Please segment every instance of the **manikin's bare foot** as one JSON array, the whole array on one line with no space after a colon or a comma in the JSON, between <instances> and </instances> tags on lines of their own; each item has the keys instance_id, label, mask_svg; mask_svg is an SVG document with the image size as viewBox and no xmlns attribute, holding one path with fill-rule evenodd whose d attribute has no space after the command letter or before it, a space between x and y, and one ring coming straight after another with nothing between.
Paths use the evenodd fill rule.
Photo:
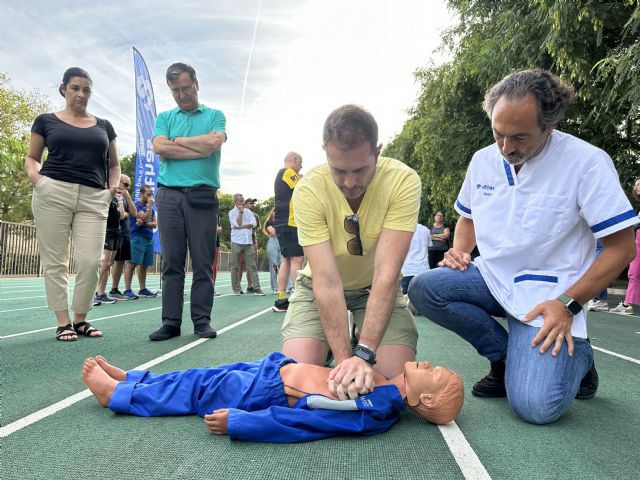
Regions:
<instances>
[{"instance_id":1,"label":"manikin's bare foot","mask_svg":"<svg viewBox=\"0 0 640 480\"><path fill-rule=\"evenodd\" d=\"M94 358L91 357L86 359L83 365L82 374L84 384L88 387L101 406L107 407L110 399L116 386L119 382L107 374L98 364Z\"/></svg>"},{"instance_id":2,"label":"manikin's bare foot","mask_svg":"<svg viewBox=\"0 0 640 480\"><path fill-rule=\"evenodd\" d=\"M98 364L109 376L118 381L126 381L126 372L123 370L108 363L104 357L98 355L94 358Z\"/></svg>"}]
</instances>

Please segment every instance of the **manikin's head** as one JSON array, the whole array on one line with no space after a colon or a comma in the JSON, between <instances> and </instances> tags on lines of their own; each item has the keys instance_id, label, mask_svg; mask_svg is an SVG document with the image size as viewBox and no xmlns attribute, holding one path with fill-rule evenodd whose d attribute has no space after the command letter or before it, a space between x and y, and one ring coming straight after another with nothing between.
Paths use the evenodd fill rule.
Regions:
<instances>
[{"instance_id":1,"label":"manikin's head","mask_svg":"<svg viewBox=\"0 0 640 480\"><path fill-rule=\"evenodd\" d=\"M430 362L406 362L404 368L404 375L407 395L406 402L411 409L430 422L436 424L445 424L455 419L462 407L464 398L464 386L462 380L456 372L439 366L434 367Z\"/></svg>"}]
</instances>

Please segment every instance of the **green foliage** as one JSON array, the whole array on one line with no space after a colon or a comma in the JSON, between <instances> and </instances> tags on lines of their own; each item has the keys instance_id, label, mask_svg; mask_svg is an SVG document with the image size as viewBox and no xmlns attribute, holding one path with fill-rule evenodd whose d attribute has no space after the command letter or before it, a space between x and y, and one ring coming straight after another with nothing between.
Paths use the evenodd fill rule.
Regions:
<instances>
[{"instance_id":1,"label":"green foliage","mask_svg":"<svg viewBox=\"0 0 640 480\"><path fill-rule=\"evenodd\" d=\"M428 224L436 210L442 209L451 224L454 214L453 205L471 157L475 151L493 142L489 122L481 108L484 92L504 76L516 70L535 67L549 69L574 86L579 100L560 128L604 149L613 159L624 187L630 193L634 177L639 171L640 84L637 79L640 62L640 7L637 0L573 0L448 0L449 7L459 16L459 23L443 35L441 49L451 52L452 60L440 66L431 66L418 71L415 76L421 84L422 90L401 133L385 148L384 155L400 159L419 172L423 183L423 201L420 220Z\"/></svg>"},{"instance_id":2,"label":"green foliage","mask_svg":"<svg viewBox=\"0 0 640 480\"><path fill-rule=\"evenodd\" d=\"M135 174L136 152L130 154L122 156L119 160L121 169L121 173L126 175L130 177L130 178L133 183L135 180Z\"/></svg>"},{"instance_id":3,"label":"green foliage","mask_svg":"<svg viewBox=\"0 0 640 480\"><path fill-rule=\"evenodd\" d=\"M24 222L32 220L31 203L32 187L24 172L24 160L29 148L29 134L31 125L36 116L49 108L48 104L43 100L37 92L28 92L17 90L12 87L8 76L0 72L0 166L0 220L15 222Z\"/></svg>"}]
</instances>

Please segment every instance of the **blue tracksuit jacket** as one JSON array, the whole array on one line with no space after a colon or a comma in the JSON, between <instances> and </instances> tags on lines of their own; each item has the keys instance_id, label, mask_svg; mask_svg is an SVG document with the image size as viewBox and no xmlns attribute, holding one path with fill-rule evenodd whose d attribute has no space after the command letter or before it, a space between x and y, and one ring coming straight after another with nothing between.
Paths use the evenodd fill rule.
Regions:
<instances>
[{"instance_id":1,"label":"blue tracksuit jacket","mask_svg":"<svg viewBox=\"0 0 640 480\"><path fill-rule=\"evenodd\" d=\"M256 362L231 364L225 366L187 370L163 374L132 370L127 373L126 381L119 383L110 399L109 408L116 412L144 416L182 415L195 414L202 416L220 408L229 408L229 438L236 440L282 443L310 441L338 435L353 434L370 435L387 431L397 420L405 405L397 387L393 385L376 387L373 392L353 400L339 401L320 395L308 395L300 399L293 407L289 407L279 371L282 366L295 361L276 351Z\"/></svg>"}]
</instances>

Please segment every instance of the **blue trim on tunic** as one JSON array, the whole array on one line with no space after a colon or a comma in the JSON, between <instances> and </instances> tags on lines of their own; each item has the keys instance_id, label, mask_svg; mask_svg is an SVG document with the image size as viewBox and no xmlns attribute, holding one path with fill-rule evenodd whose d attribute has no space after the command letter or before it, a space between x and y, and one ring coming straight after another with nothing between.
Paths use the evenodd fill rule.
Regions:
<instances>
[{"instance_id":1,"label":"blue trim on tunic","mask_svg":"<svg viewBox=\"0 0 640 480\"><path fill-rule=\"evenodd\" d=\"M524 274L514 278L514 283L517 283L529 280L553 283L558 283L558 277L556 276L543 275L529 274Z\"/></svg>"},{"instance_id":2,"label":"blue trim on tunic","mask_svg":"<svg viewBox=\"0 0 640 480\"><path fill-rule=\"evenodd\" d=\"M515 184L512 173L510 165L507 161L503 159L503 162L508 182L510 186L515 186Z\"/></svg>"},{"instance_id":3,"label":"blue trim on tunic","mask_svg":"<svg viewBox=\"0 0 640 480\"><path fill-rule=\"evenodd\" d=\"M637 215L633 209L628 211L610 218L591 227L590 228L593 233L596 233L631 218L635 217Z\"/></svg>"}]
</instances>

